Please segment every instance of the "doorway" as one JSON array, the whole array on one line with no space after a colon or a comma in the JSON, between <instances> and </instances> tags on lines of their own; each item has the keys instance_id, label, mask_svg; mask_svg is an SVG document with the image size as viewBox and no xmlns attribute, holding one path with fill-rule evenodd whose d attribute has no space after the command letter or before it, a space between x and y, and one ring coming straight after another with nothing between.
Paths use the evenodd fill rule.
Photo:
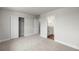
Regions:
<instances>
[{"instance_id":1,"label":"doorway","mask_svg":"<svg viewBox=\"0 0 79 59\"><path fill-rule=\"evenodd\" d=\"M19 37L23 37L24 35L24 18L23 17L19 17Z\"/></svg>"},{"instance_id":2,"label":"doorway","mask_svg":"<svg viewBox=\"0 0 79 59\"><path fill-rule=\"evenodd\" d=\"M55 16L49 16L47 22L48 20L47 24L48 22L47 29L47 38L54 40L54 24Z\"/></svg>"}]
</instances>

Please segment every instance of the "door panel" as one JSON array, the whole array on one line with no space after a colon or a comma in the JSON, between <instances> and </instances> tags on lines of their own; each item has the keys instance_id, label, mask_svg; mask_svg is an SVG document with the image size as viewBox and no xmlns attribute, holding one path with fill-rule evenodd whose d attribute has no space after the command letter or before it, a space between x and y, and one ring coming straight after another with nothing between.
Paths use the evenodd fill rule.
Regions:
<instances>
[{"instance_id":1,"label":"door panel","mask_svg":"<svg viewBox=\"0 0 79 59\"><path fill-rule=\"evenodd\" d=\"M16 16L11 16L11 39L16 38L18 38L18 17Z\"/></svg>"}]
</instances>

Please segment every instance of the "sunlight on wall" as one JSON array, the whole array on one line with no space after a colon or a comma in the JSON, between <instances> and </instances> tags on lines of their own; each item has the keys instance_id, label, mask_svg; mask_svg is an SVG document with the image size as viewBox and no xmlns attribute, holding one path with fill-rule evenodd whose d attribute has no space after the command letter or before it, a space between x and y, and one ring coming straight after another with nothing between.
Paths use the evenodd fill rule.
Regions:
<instances>
[{"instance_id":1,"label":"sunlight on wall","mask_svg":"<svg viewBox=\"0 0 79 59\"><path fill-rule=\"evenodd\" d=\"M48 27L47 31L48 30L47 34L48 33L47 35L54 34L54 24L55 16L52 15L47 17L48 24L47 29Z\"/></svg>"},{"instance_id":2,"label":"sunlight on wall","mask_svg":"<svg viewBox=\"0 0 79 59\"><path fill-rule=\"evenodd\" d=\"M48 20L47 18L48 22L48 26L53 27L54 25L55 16L48 16Z\"/></svg>"}]
</instances>

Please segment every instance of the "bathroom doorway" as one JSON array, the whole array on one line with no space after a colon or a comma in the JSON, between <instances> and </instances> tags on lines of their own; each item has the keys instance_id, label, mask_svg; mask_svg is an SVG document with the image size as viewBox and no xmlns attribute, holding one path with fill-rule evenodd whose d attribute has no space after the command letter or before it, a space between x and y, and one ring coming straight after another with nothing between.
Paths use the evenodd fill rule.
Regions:
<instances>
[{"instance_id":1,"label":"bathroom doorway","mask_svg":"<svg viewBox=\"0 0 79 59\"><path fill-rule=\"evenodd\" d=\"M23 17L19 17L19 37L23 37L24 35L24 18Z\"/></svg>"}]
</instances>

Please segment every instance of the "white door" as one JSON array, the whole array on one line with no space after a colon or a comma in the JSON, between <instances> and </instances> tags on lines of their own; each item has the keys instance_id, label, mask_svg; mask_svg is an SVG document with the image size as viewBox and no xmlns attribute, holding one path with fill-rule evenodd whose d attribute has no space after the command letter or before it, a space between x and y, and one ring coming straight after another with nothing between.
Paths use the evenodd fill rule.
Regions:
<instances>
[{"instance_id":1,"label":"white door","mask_svg":"<svg viewBox=\"0 0 79 59\"><path fill-rule=\"evenodd\" d=\"M18 38L18 17L16 16L11 16L11 39L16 38Z\"/></svg>"}]
</instances>

